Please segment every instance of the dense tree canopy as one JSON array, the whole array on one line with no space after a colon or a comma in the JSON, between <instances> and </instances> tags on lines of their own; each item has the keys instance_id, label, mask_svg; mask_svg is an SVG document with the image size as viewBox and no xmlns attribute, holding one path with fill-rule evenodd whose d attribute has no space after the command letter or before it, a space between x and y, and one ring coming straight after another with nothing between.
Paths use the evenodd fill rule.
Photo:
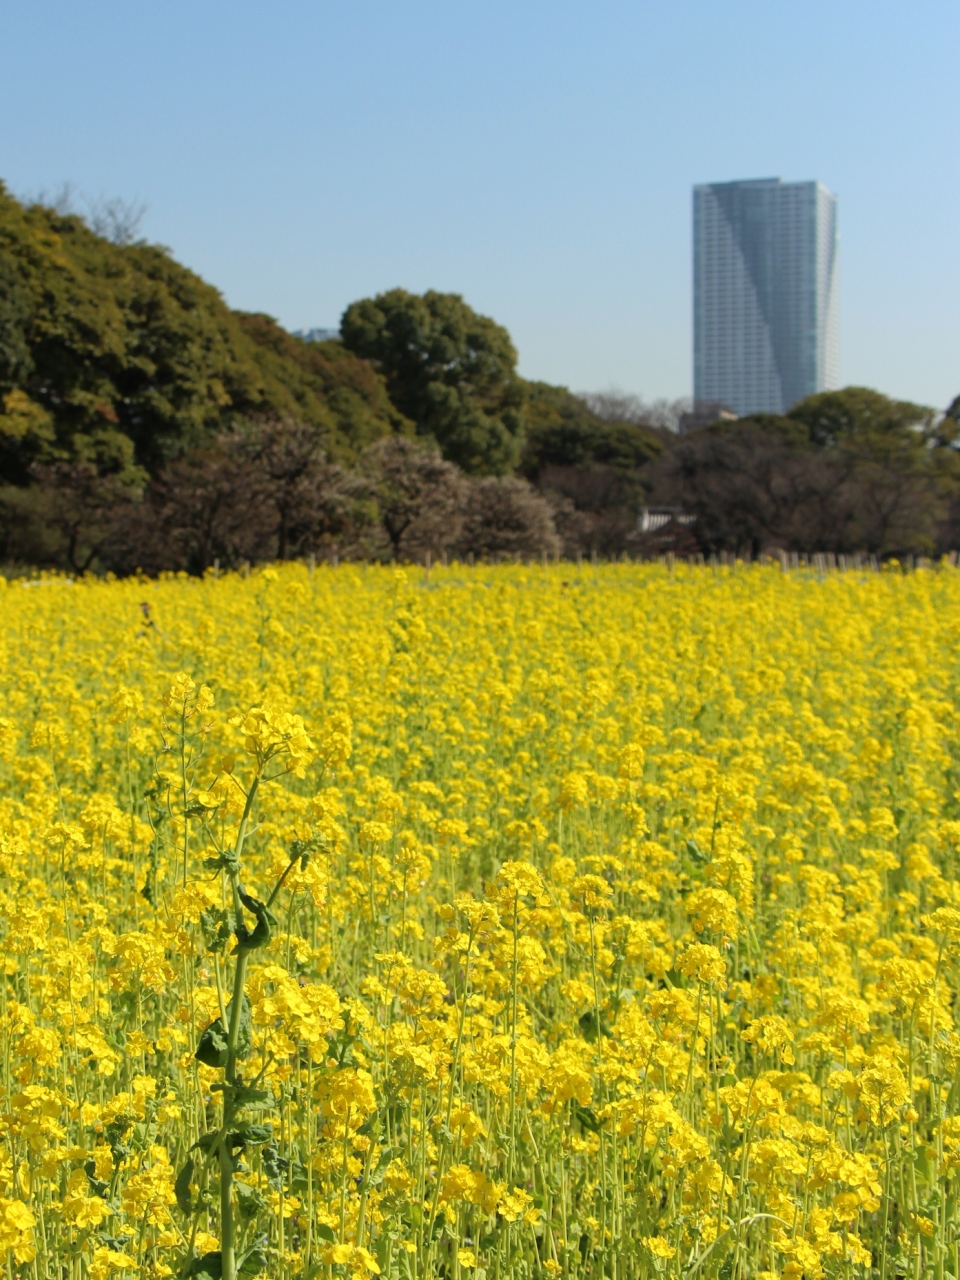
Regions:
<instances>
[{"instance_id":1,"label":"dense tree canopy","mask_svg":"<svg viewBox=\"0 0 960 1280\"><path fill-rule=\"evenodd\" d=\"M835 447L856 442L895 442L911 447L924 442L937 417L934 410L908 402L893 400L871 389L852 386L842 390L825 392L808 397L797 404L785 415L789 420L805 427L811 444L816 447Z\"/></svg>"},{"instance_id":2,"label":"dense tree canopy","mask_svg":"<svg viewBox=\"0 0 960 1280\"><path fill-rule=\"evenodd\" d=\"M682 437L646 475L653 501L675 505L696 516L697 537L706 550L753 551L772 546L811 552L864 550L880 555L928 554L954 546L960 521L957 501L960 466L953 421L926 407L891 399L867 388L851 387L807 397L783 416L763 414L723 421Z\"/></svg>"},{"instance_id":3,"label":"dense tree canopy","mask_svg":"<svg viewBox=\"0 0 960 1280\"><path fill-rule=\"evenodd\" d=\"M89 219L12 198L0 183L0 557L11 563L86 569L184 568L200 573L211 563L325 554L404 558L426 554L525 555L647 554L641 509L658 504L685 530L686 550L867 550L880 555L936 553L960 546L960 396L944 414L858 386L811 396L783 415L755 414L679 436L673 429L683 402L650 404L619 392L577 396L563 387L522 380L509 332L453 294L397 289L352 303L342 317L341 341L305 342L265 314L232 312L215 288L175 261L167 249L135 240L135 223L119 205Z\"/></svg>"},{"instance_id":4,"label":"dense tree canopy","mask_svg":"<svg viewBox=\"0 0 960 1280\"><path fill-rule=\"evenodd\" d=\"M655 432L648 427L624 421L606 421L597 416L584 402L565 388L537 382L527 383L526 423L527 427L522 463L524 473L533 478L546 466L577 467L603 465L621 470L635 470L663 452L664 444Z\"/></svg>"},{"instance_id":5,"label":"dense tree canopy","mask_svg":"<svg viewBox=\"0 0 960 1280\"><path fill-rule=\"evenodd\" d=\"M374 362L385 376L391 399L400 411L415 423L418 434L433 439L446 458L470 473L493 474L510 472L519 460L523 423L523 384L516 373L517 353L506 329L473 311L459 295L429 291L422 296L398 289L356 302L346 309L341 324L342 343L351 351Z\"/></svg>"},{"instance_id":6,"label":"dense tree canopy","mask_svg":"<svg viewBox=\"0 0 960 1280\"><path fill-rule=\"evenodd\" d=\"M286 334L268 318L239 316L227 307L218 291L175 261L165 249L142 242L118 245L94 233L81 218L38 205L25 207L0 187L0 478L23 484L32 461L91 461L118 472L134 462L152 470L191 447L201 446L238 416L293 413L324 431L331 452L353 457L374 439L403 429L403 419L389 401L381 378L365 363L333 343L314 348Z\"/></svg>"},{"instance_id":7,"label":"dense tree canopy","mask_svg":"<svg viewBox=\"0 0 960 1280\"><path fill-rule=\"evenodd\" d=\"M735 419L720 420L704 429L716 434L739 433L749 426L794 447L883 455L901 451L913 453L944 443L940 433L941 415L929 407L892 399L871 389L852 386L843 389L815 394L799 402L784 415L758 413Z\"/></svg>"}]
</instances>

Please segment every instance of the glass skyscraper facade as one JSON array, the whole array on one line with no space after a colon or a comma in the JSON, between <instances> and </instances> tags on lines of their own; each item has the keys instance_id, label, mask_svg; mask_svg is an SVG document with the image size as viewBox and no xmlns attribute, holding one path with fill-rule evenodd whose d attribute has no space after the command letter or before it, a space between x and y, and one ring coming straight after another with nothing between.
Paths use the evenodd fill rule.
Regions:
<instances>
[{"instance_id":1,"label":"glass skyscraper facade","mask_svg":"<svg viewBox=\"0 0 960 1280\"><path fill-rule=\"evenodd\" d=\"M694 402L717 402L741 415L758 412L783 413L803 397L838 386L837 210L835 197L817 182L786 183L776 178L695 186L693 200L694 273Z\"/></svg>"}]
</instances>

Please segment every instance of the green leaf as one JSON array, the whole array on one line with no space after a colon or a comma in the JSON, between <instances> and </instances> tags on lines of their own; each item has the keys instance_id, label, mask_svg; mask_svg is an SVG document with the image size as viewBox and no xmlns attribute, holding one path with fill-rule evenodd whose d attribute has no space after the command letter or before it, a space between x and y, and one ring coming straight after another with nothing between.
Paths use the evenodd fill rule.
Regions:
<instances>
[{"instance_id":1,"label":"green leaf","mask_svg":"<svg viewBox=\"0 0 960 1280\"><path fill-rule=\"evenodd\" d=\"M280 1189L283 1182L283 1176L290 1168L289 1160L281 1156L277 1147L271 1143L267 1143L263 1148L261 1155L261 1165L269 1183L274 1189Z\"/></svg>"},{"instance_id":2,"label":"green leaf","mask_svg":"<svg viewBox=\"0 0 960 1280\"><path fill-rule=\"evenodd\" d=\"M193 1210L190 1192L190 1187L195 1167L195 1163L192 1157L188 1157L176 1178L174 1187L177 1205L184 1214L189 1216Z\"/></svg>"},{"instance_id":3,"label":"green leaf","mask_svg":"<svg viewBox=\"0 0 960 1280\"><path fill-rule=\"evenodd\" d=\"M330 1226L321 1222L315 1229L316 1234L319 1238L331 1243L336 1243L337 1238L334 1232Z\"/></svg>"},{"instance_id":4,"label":"green leaf","mask_svg":"<svg viewBox=\"0 0 960 1280\"><path fill-rule=\"evenodd\" d=\"M87 1160L84 1165L84 1169L87 1176L88 1182L95 1196L106 1199L109 1188L109 1183L101 1180L96 1176L96 1163L92 1160Z\"/></svg>"},{"instance_id":5,"label":"green leaf","mask_svg":"<svg viewBox=\"0 0 960 1280\"><path fill-rule=\"evenodd\" d=\"M273 1130L271 1124L256 1124L248 1123L239 1125L237 1130L230 1133L227 1139L228 1144L231 1148L239 1146L265 1144L271 1141L273 1137Z\"/></svg>"},{"instance_id":6,"label":"green leaf","mask_svg":"<svg viewBox=\"0 0 960 1280\"><path fill-rule=\"evenodd\" d=\"M594 1010L589 1010L580 1017L578 1022L581 1032L586 1040L592 1043L598 1039L598 1019ZM599 1023L599 1035L610 1036L610 1028L602 1019Z\"/></svg>"},{"instance_id":7,"label":"green leaf","mask_svg":"<svg viewBox=\"0 0 960 1280\"><path fill-rule=\"evenodd\" d=\"M196 1059L205 1065L216 1068L226 1068L228 1057L228 1036L221 1019L218 1018L202 1032L195 1055ZM238 1061L243 1060L249 1053L252 1046L252 1031L251 1008L248 998L244 993L241 999L241 1009L238 1033L236 1056ZM227 1018L229 1024L233 1000L227 1005Z\"/></svg>"},{"instance_id":8,"label":"green leaf","mask_svg":"<svg viewBox=\"0 0 960 1280\"><path fill-rule=\"evenodd\" d=\"M267 1263L266 1253L260 1241L252 1247L238 1260L237 1275L244 1280L250 1280L261 1272L265 1267Z\"/></svg>"},{"instance_id":9,"label":"green leaf","mask_svg":"<svg viewBox=\"0 0 960 1280\"><path fill-rule=\"evenodd\" d=\"M392 1233L381 1231L376 1243L375 1253L376 1259L380 1269L381 1274L386 1272L391 1245L396 1236Z\"/></svg>"},{"instance_id":10,"label":"green leaf","mask_svg":"<svg viewBox=\"0 0 960 1280\"><path fill-rule=\"evenodd\" d=\"M375 1112L357 1128L357 1133L363 1136L367 1136L376 1129L378 1132L380 1125L380 1117L379 1112Z\"/></svg>"},{"instance_id":11,"label":"green leaf","mask_svg":"<svg viewBox=\"0 0 960 1280\"><path fill-rule=\"evenodd\" d=\"M233 913L221 908L209 908L201 913L200 921L207 950L214 953L222 952L234 931L234 918ZM219 858L206 861L219 862Z\"/></svg>"},{"instance_id":12,"label":"green leaf","mask_svg":"<svg viewBox=\"0 0 960 1280\"><path fill-rule=\"evenodd\" d=\"M205 815L211 815L215 813L215 809L198 803L188 805L184 812L185 816L190 817L201 817ZM211 859L206 859L205 863L213 860Z\"/></svg>"},{"instance_id":13,"label":"green leaf","mask_svg":"<svg viewBox=\"0 0 960 1280\"><path fill-rule=\"evenodd\" d=\"M425 1236L425 1240L433 1241L439 1239L446 1228L447 1224L445 1215L439 1212L434 1219L428 1231Z\"/></svg>"},{"instance_id":14,"label":"green leaf","mask_svg":"<svg viewBox=\"0 0 960 1280\"><path fill-rule=\"evenodd\" d=\"M591 1109L576 1104L575 1111L576 1117L582 1126L594 1133L599 1133L602 1127L602 1124Z\"/></svg>"},{"instance_id":15,"label":"green leaf","mask_svg":"<svg viewBox=\"0 0 960 1280\"><path fill-rule=\"evenodd\" d=\"M242 920L236 920L236 934L238 941L238 950L252 950L260 948L269 943L272 936L272 930L277 924L277 919L263 902L240 890L239 894L241 901L248 911L256 917L257 923L252 931L248 930Z\"/></svg>"},{"instance_id":16,"label":"green leaf","mask_svg":"<svg viewBox=\"0 0 960 1280\"><path fill-rule=\"evenodd\" d=\"M228 1058L228 1040L221 1019L218 1018L202 1032L195 1055L195 1059L205 1065L214 1068L225 1068Z\"/></svg>"},{"instance_id":17,"label":"green leaf","mask_svg":"<svg viewBox=\"0 0 960 1280\"><path fill-rule=\"evenodd\" d=\"M133 1125L135 1117L122 1113L116 1116L106 1127L104 1133L113 1155L114 1164L116 1168L130 1153L131 1149L129 1145L123 1141Z\"/></svg>"},{"instance_id":18,"label":"green leaf","mask_svg":"<svg viewBox=\"0 0 960 1280\"><path fill-rule=\"evenodd\" d=\"M368 1181L368 1185L374 1187L380 1186L385 1175L385 1172L394 1154L393 1148L386 1147L381 1150L377 1164L370 1174Z\"/></svg>"},{"instance_id":19,"label":"green leaf","mask_svg":"<svg viewBox=\"0 0 960 1280\"><path fill-rule=\"evenodd\" d=\"M235 1181L234 1186L237 1202L237 1207L241 1218L245 1221L251 1221L266 1206L266 1200L256 1188L246 1183Z\"/></svg>"},{"instance_id":20,"label":"green leaf","mask_svg":"<svg viewBox=\"0 0 960 1280\"><path fill-rule=\"evenodd\" d=\"M225 1082L216 1082L211 1087L211 1091L221 1091L224 1095L225 1102L233 1107L234 1112L247 1108L257 1109L270 1104L273 1096L269 1090L259 1089L242 1084L230 1085Z\"/></svg>"},{"instance_id":21,"label":"green leaf","mask_svg":"<svg viewBox=\"0 0 960 1280\"><path fill-rule=\"evenodd\" d=\"M291 1160L289 1172L288 1187L291 1192L301 1195L307 1192L309 1183L306 1168L300 1159L295 1157Z\"/></svg>"},{"instance_id":22,"label":"green leaf","mask_svg":"<svg viewBox=\"0 0 960 1280\"><path fill-rule=\"evenodd\" d=\"M222 1255L220 1251L206 1253L201 1257L192 1260L188 1266L185 1274L189 1277L198 1277L204 1280L221 1280L222 1274Z\"/></svg>"}]
</instances>

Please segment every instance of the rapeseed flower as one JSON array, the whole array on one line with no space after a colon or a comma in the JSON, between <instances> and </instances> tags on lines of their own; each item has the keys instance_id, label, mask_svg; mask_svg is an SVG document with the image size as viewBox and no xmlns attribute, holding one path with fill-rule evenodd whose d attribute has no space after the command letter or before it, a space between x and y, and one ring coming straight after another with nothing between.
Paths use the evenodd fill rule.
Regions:
<instances>
[{"instance_id":1,"label":"rapeseed flower","mask_svg":"<svg viewBox=\"0 0 960 1280\"><path fill-rule=\"evenodd\" d=\"M960 1093L960 814L957 810L960 704L953 673L960 622L960 575L949 565L877 574L647 565L406 569L286 565L242 576L115 582L40 577L5 589L0 686L0 1250L12 1274L216 1276L232 1263L243 1276L521 1276L828 1277L960 1274ZM225 1168L234 1222L223 1230ZM141 627L145 599L157 627Z\"/></svg>"}]
</instances>

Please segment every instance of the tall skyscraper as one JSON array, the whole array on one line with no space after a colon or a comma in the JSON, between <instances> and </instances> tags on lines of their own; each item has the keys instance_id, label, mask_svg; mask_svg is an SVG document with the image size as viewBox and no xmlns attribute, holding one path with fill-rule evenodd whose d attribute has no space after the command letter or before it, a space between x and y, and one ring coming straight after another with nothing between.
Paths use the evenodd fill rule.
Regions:
<instances>
[{"instance_id":1,"label":"tall skyscraper","mask_svg":"<svg viewBox=\"0 0 960 1280\"><path fill-rule=\"evenodd\" d=\"M720 402L741 415L758 412L783 413L803 397L838 386L837 199L818 182L785 183L778 178L700 185L694 187L694 402Z\"/></svg>"}]
</instances>

